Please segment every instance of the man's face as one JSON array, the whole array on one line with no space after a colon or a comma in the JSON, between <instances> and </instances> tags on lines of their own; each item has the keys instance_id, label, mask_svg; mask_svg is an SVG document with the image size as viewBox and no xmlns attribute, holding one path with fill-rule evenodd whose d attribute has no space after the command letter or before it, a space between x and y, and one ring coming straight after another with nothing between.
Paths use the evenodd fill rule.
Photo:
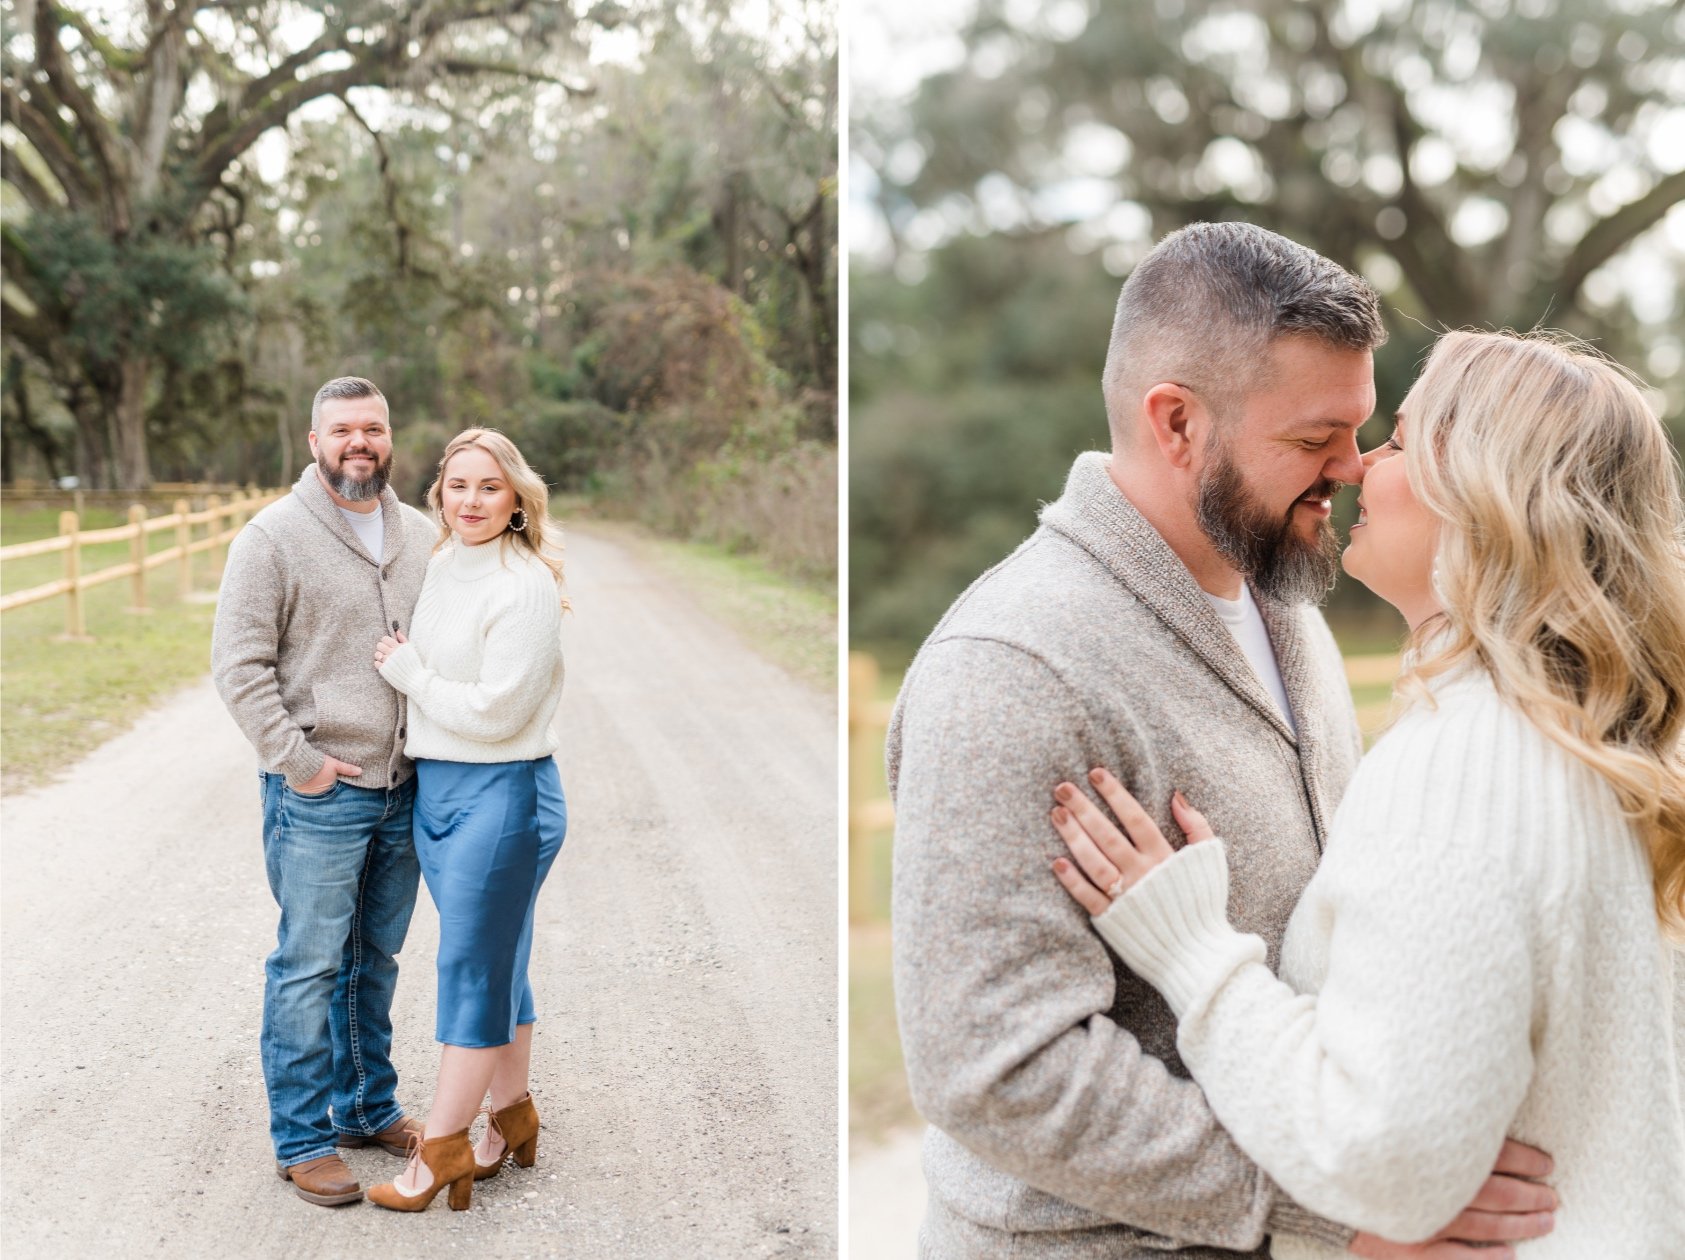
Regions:
<instances>
[{"instance_id":1,"label":"man's face","mask_svg":"<svg viewBox=\"0 0 1685 1260\"><path fill-rule=\"evenodd\" d=\"M392 457L392 444L386 404L378 397L325 400L320 409L319 421L308 439L318 467L331 489L342 498L355 503L376 499L388 483Z\"/></svg>"},{"instance_id":2,"label":"man's face","mask_svg":"<svg viewBox=\"0 0 1685 1260\"><path fill-rule=\"evenodd\" d=\"M1339 567L1340 547L1329 522L1330 499L1344 484L1362 481L1363 469L1354 434L1375 408L1371 353L1329 347L1307 337L1280 337L1270 348L1271 369L1240 403L1240 414L1213 425L1199 473L1196 509L1200 527L1218 551L1267 595L1290 603L1319 600L1331 586Z\"/></svg>"}]
</instances>

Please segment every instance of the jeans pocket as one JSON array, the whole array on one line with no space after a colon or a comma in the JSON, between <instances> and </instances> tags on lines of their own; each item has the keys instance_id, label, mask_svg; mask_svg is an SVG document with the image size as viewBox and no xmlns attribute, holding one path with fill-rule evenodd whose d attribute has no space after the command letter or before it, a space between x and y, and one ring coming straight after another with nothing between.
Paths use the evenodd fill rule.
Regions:
<instances>
[{"instance_id":1,"label":"jeans pocket","mask_svg":"<svg viewBox=\"0 0 1685 1260\"><path fill-rule=\"evenodd\" d=\"M319 793L307 793L301 792L284 783L283 790L286 795L297 801L319 801L324 800L338 793L342 786L342 782L337 777L329 787Z\"/></svg>"}]
</instances>

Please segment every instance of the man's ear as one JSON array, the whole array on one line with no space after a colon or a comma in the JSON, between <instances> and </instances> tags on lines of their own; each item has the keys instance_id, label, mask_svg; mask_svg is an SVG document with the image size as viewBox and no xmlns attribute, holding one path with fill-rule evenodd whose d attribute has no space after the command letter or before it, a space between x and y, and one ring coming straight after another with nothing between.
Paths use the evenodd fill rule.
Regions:
<instances>
[{"instance_id":1,"label":"man's ear","mask_svg":"<svg viewBox=\"0 0 1685 1260\"><path fill-rule=\"evenodd\" d=\"M1204 405L1196 395L1183 386L1169 382L1160 382L1147 391L1142 400L1142 410L1155 443L1166 462L1177 468L1188 468L1192 462L1194 453L1204 439L1204 430L1209 422Z\"/></svg>"},{"instance_id":2,"label":"man's ear","mask_svg":"<svg viewBox=\"0 0 1685 1260\"><path fill-rule=\"evenodd\" d=\"M318 451L317 452L318 436L316 431L313 426L307 433L307 443L313 458L317 457Z\"/></svg>"}]
</instances>

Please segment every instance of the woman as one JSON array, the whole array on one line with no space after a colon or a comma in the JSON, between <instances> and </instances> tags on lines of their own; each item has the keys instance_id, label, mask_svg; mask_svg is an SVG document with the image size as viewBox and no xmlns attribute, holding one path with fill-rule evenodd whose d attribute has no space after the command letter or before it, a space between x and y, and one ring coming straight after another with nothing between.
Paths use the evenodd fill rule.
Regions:
<instances>
[{"instance_id":1,"label":"woman","mask_svg":"<svg viewBox=\"0 0 1685 1260\"><path fill-rule=\"evenodd\" d=\"M1559 1205L1552 1234L1521 1247L1529 1256L1643 1260L1685 1256L1685 1123L1681 1108L1682 968L1663 938L1685 927L1685 530L1674 459L1659 423L1620 369L1587 351L1542 337L1459 332L1442 337L1401 408L1394 437L1370 454L1345 569L1403 612L1412 630L1398 720L1362 762L1337 813L1328 850L1286 931L1279 982L1265 967L1263 943L1226 923L1227 861L1203 817L1177 795L1173 814L1193 844L1175 852L1123 786L1102 769L1089 776L1123 830L1068 783L1057 787L1053 821L1082 869L1060 858L1054 872L1124 961L1162 992L1178 1015L1178 1051L1234 1140L1298 1202L1331 1218L1399 1242L1429 1238L1477 1192L1508 1135L1550 1152ZM1277 1257L1339 1255L1321 1243L1281 1235L1272 1243Z\"/></svg>"},{"instance_id":2,"label":"woman","mask_svg":"<svg viewBox=\"0 0 1685 1260\"><path fill-rule=\"evenodd\" d=\"M538 1119L527 1087L535 1007L527 973L536 896L567 831L566 806L552 754L559 743L552 721L562 689L560 564L545 552L547 490L509 439L490 429L467 429L448 444L426 497L441 521L440 537L412 619L411 639L383 637L374 660L383 678L408 698L406 753L417 762L414 838L424 877L440 915L436 1037L443 1045L435 1094L424 1135L399 1179L368 1191L370 1202L400 1211L422 1211L446 1184L452 1209L468 1208L474 1180L497 1175L508 1152L525 1168L536 1158ZM470 1146L467 1130L490 1090L489 1122L477 1149Z\"/></svg>"}]
</instances>

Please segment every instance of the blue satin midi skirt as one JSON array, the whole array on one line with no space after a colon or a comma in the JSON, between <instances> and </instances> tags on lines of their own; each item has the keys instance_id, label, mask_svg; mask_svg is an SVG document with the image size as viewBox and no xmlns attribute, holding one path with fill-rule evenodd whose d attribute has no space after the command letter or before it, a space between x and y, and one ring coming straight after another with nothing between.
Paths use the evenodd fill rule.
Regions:
<instances>
[{"instance_id":1,"label":"blue satin midi skirt","mask_svg":"<svg viewBox=\"0 0 1685 1260\"><path fill-rule=\"evenodd\" d=\"M536 1014L528 974L536 896L562 844L568 823L566 805L555 760L548 757L531 761L480 764L418 759L413 836L423 876L440 915L436 1040L451 1045L480 1048L509 1044L518 1025L535 1022Z\"/></svg>"}]
</instances>

